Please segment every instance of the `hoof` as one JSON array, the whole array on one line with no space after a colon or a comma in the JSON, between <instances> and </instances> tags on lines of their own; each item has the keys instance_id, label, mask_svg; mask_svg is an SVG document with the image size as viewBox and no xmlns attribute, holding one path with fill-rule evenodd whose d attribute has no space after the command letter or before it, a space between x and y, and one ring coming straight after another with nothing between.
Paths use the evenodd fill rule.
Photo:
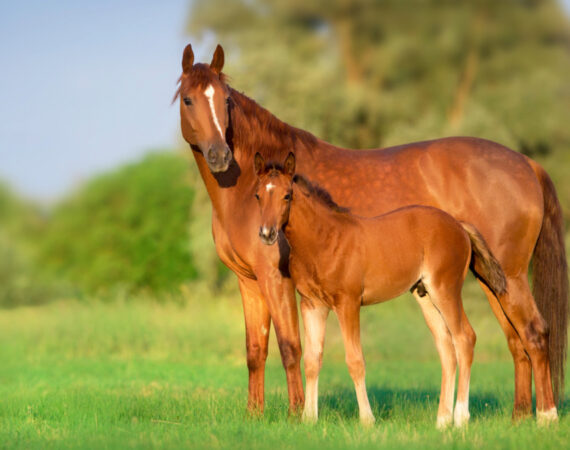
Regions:
<instances>
[{"instance_id":1,"label":"hoof","mask_svg":"<svg viewBox=\"0 0 570 450\"><path fill-rule=\"evenodd\" d=\"M375 421L375 417L372 415L366 415L360 417L360 424L366 427L370 427L374 425L376 420Z\"/></svg>"},{"instance_id":2,"label":"hoof","mask_svg":"<svg viewBox=\"0 0 570 450\"><path fill-rule=\"evenodd\" d=\"M470 414L467 405L463 405L459 403L455 406L454 415L454 423L455 427L462 427L468 424L470 418Z\"/></svg>"},{"instance_id":3,"label":"hoof","mask_svg":"<svg viewBox=\"0 0 570 450\"><path fill-rule=\"evenodd\" d=\"M448 416L442 416L437 418L436 427L439 430L444 430L448 428L451 424L453 420L452 416L450 415Z\"/></svg>"},{"instance_id":4,"label":"hoof","mask_svg":"<svg viewBox=\"0 0 570 450\"><path fill-rule=\"evenodd\" d=\"M547 426L553 423L558 423L558 416L557 409L558 408L554 407L549 410L545 411L537 411L536 416L537 414L537 422L538 426Z\"/></svg>"},{"instance_id":5,"label":"hoof","mask_svg":"<svg viewBox=\"0 0 570 450\"><path fill-rule=\"evenodd\" d=\"M303 411L302 416L302 422L308 424L314 424L317 422L318 418L318 414L315 412L309 412Z\"/></svg>"}]
</instances>

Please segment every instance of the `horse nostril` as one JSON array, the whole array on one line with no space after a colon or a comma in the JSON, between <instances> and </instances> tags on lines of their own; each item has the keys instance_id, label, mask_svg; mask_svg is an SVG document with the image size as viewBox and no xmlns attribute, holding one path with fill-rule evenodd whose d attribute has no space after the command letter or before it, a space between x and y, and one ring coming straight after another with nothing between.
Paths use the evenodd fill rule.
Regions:
<instances>
[{"instance_id":1,"label":"horse nostril","mask_svg":"<svg viewBox=\"0 0 570 450\"><path fill-rule=\"evenodd\" d=\"M215 163L217 160L217 153L211 150L208 152L208 156L207 158L209 163Z\"/></svg>"}]
</instances>

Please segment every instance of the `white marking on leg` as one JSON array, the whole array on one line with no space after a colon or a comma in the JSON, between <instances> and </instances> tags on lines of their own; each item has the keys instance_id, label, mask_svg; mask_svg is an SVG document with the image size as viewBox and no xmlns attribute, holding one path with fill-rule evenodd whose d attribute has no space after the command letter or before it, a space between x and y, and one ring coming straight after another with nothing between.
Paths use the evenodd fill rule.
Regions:
<instances>
[{"instance_id":1,"label":"white marking on leg","mask_svg":"<svg viewBox=\"0 0 570 450\"><path fill-rule=\"evenodd\" d=\"M271 182L266 185L266 191L269 192L273 189L275 188L275 184L274 186Z\"/></svg>"},{"instance_id":2,"label":"white marking on leg","mask_svg":"<svg viewBox=\"0 0 570 450\"><path fill-rule=\"evenodd\" d=\"M262 334L265 336L268 334L268 329L263 325L261 329Z\"/></svg>"},{"instance_id":3,"label":"white marking on leg","mask_svg":"<svg viewBox=\"0 0 570 450\"><path fill-rule=\"evenodd\" d=\"M223 140L224 136L220 125L215 111L213 100L213 98L215 91L212 85L210 83L204 92L208 100L209 104L212 114L214 123L219 133Z\"/></svg>"},{"instance_id":4,"label":"white marking on leg","mask_svg":"<svg viewBox=\"0 0 570 450\"><path fill-rule=\"evenodd\" d=\"M468 423L470 417L468 405L468 402L457 402L455 406L454 415L454 425L457 427L462 427Z\"/></svg>"},{"instance_id":5,"label":"white marking on leg","mask_svg":"<svg viewBox=\"0 0 570 450\"><path fill-rule=\"evenodd\" d=\"M537 424L540 426L544 426L554 422L558 422L558 416L557 409L558 408L554 407L549 410L545 411L538 411L537 409Z\"/></svg>"}]
</instances>

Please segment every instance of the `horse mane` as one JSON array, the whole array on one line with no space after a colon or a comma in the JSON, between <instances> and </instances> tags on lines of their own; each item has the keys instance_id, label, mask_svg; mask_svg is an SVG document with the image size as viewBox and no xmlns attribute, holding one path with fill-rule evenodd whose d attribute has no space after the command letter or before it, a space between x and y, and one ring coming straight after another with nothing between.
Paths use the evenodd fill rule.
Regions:
<instances>
[{"instance_id":1,"label":"horse mane","mask_svg":"<svg viewBox=\"0 0 570 450\"><path fill-rule=\"evenodd\" d=\"M304 193L318 200L323 205L336 212L345 214L350 212L349 208L340 206L333 200L331 195L327 190L316 184L312 183L303 176L299 174L295 174L292 181L299 186Z\"/></svg>"},{"instance_id":2,"label":"horse mane","mask_svg":"<svg viewBox=\"0 0 570 450\"><path fill-rule=\"evenodd\" d=\"M290 151L298 148L299 144L309 149L317 145L318 139L309 132L294 127L280 120L270 112L242 93L230 87L230 96L231 100L230 109L234 145L245 151L259 149L265 159L279 159L283 157Z\"/></svg>"},{"instance_id":3,"label":"horse mane","mask_svg":"<svg viewBox=\"0 0 570 450\"><path fill-rule=\"evenodd\" d=\"M318 139L309 132L292 126L280 120L270 112L242 93L230 87L227 83L229 79L225 74L219 73L220 80L228 87L230 94L230 127L228 131L228 144L239 147L243 152L253 152L249 155L253 158L255 151L259 150L266 159L279 159L286 155L289 151L297 149L300 145L309 150L318 144ZM189 85L205 88L212 81L212 72L208 64L198 63L192 67L192 73L188 76L183 75L178 79L179 85L172 101L174 102Z\"/></svg>"}]
</instances>

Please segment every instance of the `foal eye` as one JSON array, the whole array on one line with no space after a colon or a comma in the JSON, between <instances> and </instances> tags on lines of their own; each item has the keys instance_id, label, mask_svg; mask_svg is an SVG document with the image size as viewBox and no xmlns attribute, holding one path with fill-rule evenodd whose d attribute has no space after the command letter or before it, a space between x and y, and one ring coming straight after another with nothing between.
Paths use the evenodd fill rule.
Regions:
<instances>
[{"instance_id":1,"label":"foal eye","mask_svg":"<svg viewBox=\"0 0 570 450\"><path fill-rule=\"evenodd\" d=\"M229 97L227 98L226 98L225 102L228 107L230 104L230 97Z\"/></svg>"},{"instance_id":2,"label":"foal eye","mask_svg":"<svg viewBox=\"0 0 570 450\"><path fill-rule=\"evenodd\" d=\"M186 97L184 97L183 100L184 104L188 106L192 105L192 100L190 98Z\"/></svg>"},{"instance_id":3,"label":"foal eye","mask_svg":"<svg viewBox=\"0 0 570 450\"><path fill-rule=\"evenodd\" d=\"M260 198L258 194L256 192L255 197L258 201Z\"/></svg>"},{"instance_id":4,"label":"foal eye","mask_svg":"<svg viewBox=\"0 0 570 450\"><path fill-rule=\"evenodd\" d=\"M290 194L287 194L284 196L284 200L289 200L291 199L291 195Z\"/></svg>"}]
</instances>

